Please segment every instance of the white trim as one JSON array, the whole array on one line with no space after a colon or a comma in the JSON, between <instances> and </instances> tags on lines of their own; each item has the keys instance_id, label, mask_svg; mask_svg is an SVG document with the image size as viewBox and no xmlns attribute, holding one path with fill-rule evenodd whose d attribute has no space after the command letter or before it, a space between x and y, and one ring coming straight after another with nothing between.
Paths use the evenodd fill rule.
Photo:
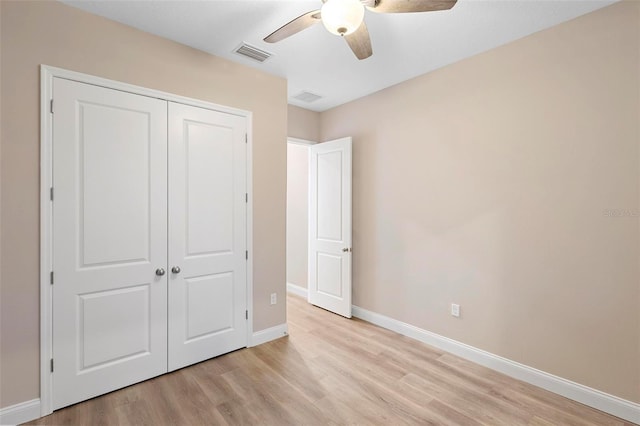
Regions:
<instances>
[{"instance_id":1,"label":"white trim","mask_svg":"<svg viewBox=\"0 0 640 426\"><path fill-rule=\"evenodd\" d=\"M250 347L256 346L288 335L288 325L285 323L272 327L253 333L252 338L250 343Z\"/></svg>"},{"instance_id":2,"label":"white trim","mask_svg":"<svg viewBox=\"0 0 640 426\"><path fill-rule=\"evenodd\" d=\"M41 111L40 148L41 152L40 159L40 415L44 416L53 412L52 396L53 392L49 360L52 358L53 339L52 330L52 295L49 275L53 267L52 258L53 249L52 226L52 208L50 198L50 188L52 184L52 151L51 147L52 135L52 115L50 111L50 102L52 98L53 82L54 73L45 66L41 66Z\"/></svg>"},{"instance_id":3,"label":"white trim","mask_svg":"<svg viewBox=\"0 0 640 426\"><path fill-rule=\"evenodd\" d=\"M254 256L253 233L253 148L253 126L252 113L248 113L247 118L247 150L246 154L247 168L247 177L246 188L248 195L246 215L246 230L247 234L246 249L248 252L248 256L246 274L247 279L246 284L246 292L247 302L246 306L247 312L247 348L251 345L253 333L253 260Z\"/></svg>"},{"instance_id":4,"label":"white trim","mask_svg":"<svg viewBox=\"0 0 640 426\"><path fill-rule=\"evenodd\" d=\"M292 144L308 146L318 144L318 142L304 139L289 137L288 136L287 141L288 143L292 143Z\"/></svg>"},{"instance_id":5,"label":"white trim","mask_svg":"<svg viewBox=\"0 0 640 426\"><path fill-rule=\"evenodd\" d=\"M287 292L302 297L306 299L308 298L308 289L288 282L286 284Z\"/></svg>"},{"instance_id":6,"label":"white trim","mask_svg":"<svg viewBox=\"0 0 640 426\"><path fill-rule=\"evenodd\" d=\"M116 81L41 64L40 135L41 154L40 167L40 314L40 384L39 414L36 418L53 413L52 397L53 393L50 366L52 355L52 297L49 279L52 268L52 213L49 190L52 185L52 115L50 111L50 102L53 97L53 79L57 77L145 96L245 117L247 121L247 191L248 195L247 212L247 249L249 253L247 264L247 308L248 312L247 331L247 347L251 346L254 337L253 330L253 193L252 112L238 109Z\"/></svg>"},{"instance_id":7,"label":"white trim","mask_svg":"<svg viewBox=\"0 0 640 426\"><path fill-rule=\"evenodd\" d=\"M41 72L46 74L48 84L53 77L62 78L78 82L131 93L183 104L245 117L251 116L252 112L205 101L191 98L126 83L95 76L46 65L41 65Z\"/></svg>"},{"instance_id":8,"label":"white trim","mask_svg":"<svg viewBox=\"0 0 640 426\"><path fill-rule=\"evenodd\" d=\"M27 401L0 409L0 425L15 425L34 420L41 417L40 399L32 399L34 400Z\"/></svg>"},{"instance_id":9,"label":"white trim","mask_svg":"<svg viewBox=\"0 0 640 426\"><path fill-rule=\"evenodd\" d=\"M456 355L509 376L523 381L626 420L640 424L640 404L635 403L533 368L451 339L365 309L355 306L352 307L353 316Z\"/></svg>"}]
</instances>

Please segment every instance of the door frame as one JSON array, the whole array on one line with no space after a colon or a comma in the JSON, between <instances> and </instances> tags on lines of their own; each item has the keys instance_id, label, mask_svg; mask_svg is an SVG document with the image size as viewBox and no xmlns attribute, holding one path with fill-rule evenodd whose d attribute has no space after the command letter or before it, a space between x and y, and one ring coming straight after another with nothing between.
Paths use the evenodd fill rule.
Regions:
<instances>
[{"instance_id":1,"label":"door frame","mask_svg":"<svg viewBox=\"0 0 640 426\"><path fill-rule=\"evenodd\" d=\"M247 191L248 195L247 206L247 249L251 254L247 262L247 297L246 304L248 312L246 342L249 347L253 333L253 195L252 174L253 170L252 151L252 112L147 88L42 64L40 68L40 276L40 415L45 416L53 413L53 389L50 368L53 346L51 273L53 266L53 249L51 192L53 167L52 160L53 121L51 111L53 95L53 79L57 77L135 94L245 117L247 121Z\"/></svg>"}]
</instances>

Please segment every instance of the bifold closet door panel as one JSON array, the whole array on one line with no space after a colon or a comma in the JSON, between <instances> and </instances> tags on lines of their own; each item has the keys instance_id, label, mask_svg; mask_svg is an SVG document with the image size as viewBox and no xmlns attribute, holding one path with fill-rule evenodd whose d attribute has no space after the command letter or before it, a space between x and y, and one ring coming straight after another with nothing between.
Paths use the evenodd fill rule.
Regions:
<instances>
[{"instance_id":1,"label":"bifold closet door panel","mask_svg":"<svg viewBox=\"0 0 640 426\"><path fill-rule=\"evenodd\" d=\"M169 254L168 307L169 371L247 346L246 293L247 276L246 243L246 175L247 169L246 118L196 107L169 102Z\"/></svg>"},{"instance_id":2,"label":"bifold closet door panel","mask_svg":"<svg viewBox=\"0 0 640 426\"><path fill-rule=\"evenodd\" d=\"M55 193L53 204L53 359L53 405L57 409L167 372L167 274L160 275L167 264L167 102L161 100L63 79L55 78L53 88L55 107L53 118L53 182Z\"/></svg>"}]
</instances>

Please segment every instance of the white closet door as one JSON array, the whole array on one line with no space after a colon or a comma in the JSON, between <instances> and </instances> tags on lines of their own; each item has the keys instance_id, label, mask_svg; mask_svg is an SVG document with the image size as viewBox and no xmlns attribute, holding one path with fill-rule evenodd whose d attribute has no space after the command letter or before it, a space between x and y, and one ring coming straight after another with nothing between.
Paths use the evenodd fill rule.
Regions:
<instances>
[{"instance_id":1,"label":"white closet door","mask_svg":"<svg viewBox=\"0 0 640 426\"><path fill-rule=\"evenodd\" d=\"M246 285L246 118L175 103L169 103L169 284L169 371L247 346Z\"/></svg>"},{"instance_id":2,"label":"white closet door","mask_svg":"<svg viewBox=\"0 0 640 426\"><path fill-rule=\"evenodd\" d=\"M53 116L53 179L55 194L53 205L53 259L54 271L53 300L53 406L57 409L167 372L167 343L166 320L167 275L156 275L156 269L167 267L167 216L167 103L160 100L57 78L53 87L55 110Z\"/></svg>"}]
</instances>

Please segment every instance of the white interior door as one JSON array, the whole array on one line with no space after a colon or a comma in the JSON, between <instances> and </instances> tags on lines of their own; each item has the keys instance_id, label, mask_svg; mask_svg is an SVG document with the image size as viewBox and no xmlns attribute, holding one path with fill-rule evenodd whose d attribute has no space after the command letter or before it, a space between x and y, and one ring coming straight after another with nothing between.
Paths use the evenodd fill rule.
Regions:
<instances>
[{"instance_id":1,"label":"white interior door","mask_svg":"<svg viewBox=\"0 0 640 426\"><path fill-rule=\"evenodd\" d=\"M55 195L53 203L53 253L53 405L56 409L167 372L167 275L156 275L156 269L167 267L167 152L167 102L156 99L57 78L53 85L55 111L53 115L53 180Z\"/></svg>"},{"instance_id":2,"label":"white interior door","mask_svg":"<svg viewBox=\"0 0 640 426\"><path fill-rule=\"evenodd\" d=\"M351 197L352 187L352 141L350 137L311 146L309 193L309 281L308 298L310 303L346 317L351 318L351 283L352 201Z\"/></svg>"},{"instance_id":3,"label":"white interior door","mask_svg":"<svg viewBox=\"0 0 640 426\"><path fill-rule=\"evenodd\" d=\"M246 236L246 118L176 103L169 103L169 266L169 371L247 346L246 291L247 277Z\"/></svg>"}]
</instances>

